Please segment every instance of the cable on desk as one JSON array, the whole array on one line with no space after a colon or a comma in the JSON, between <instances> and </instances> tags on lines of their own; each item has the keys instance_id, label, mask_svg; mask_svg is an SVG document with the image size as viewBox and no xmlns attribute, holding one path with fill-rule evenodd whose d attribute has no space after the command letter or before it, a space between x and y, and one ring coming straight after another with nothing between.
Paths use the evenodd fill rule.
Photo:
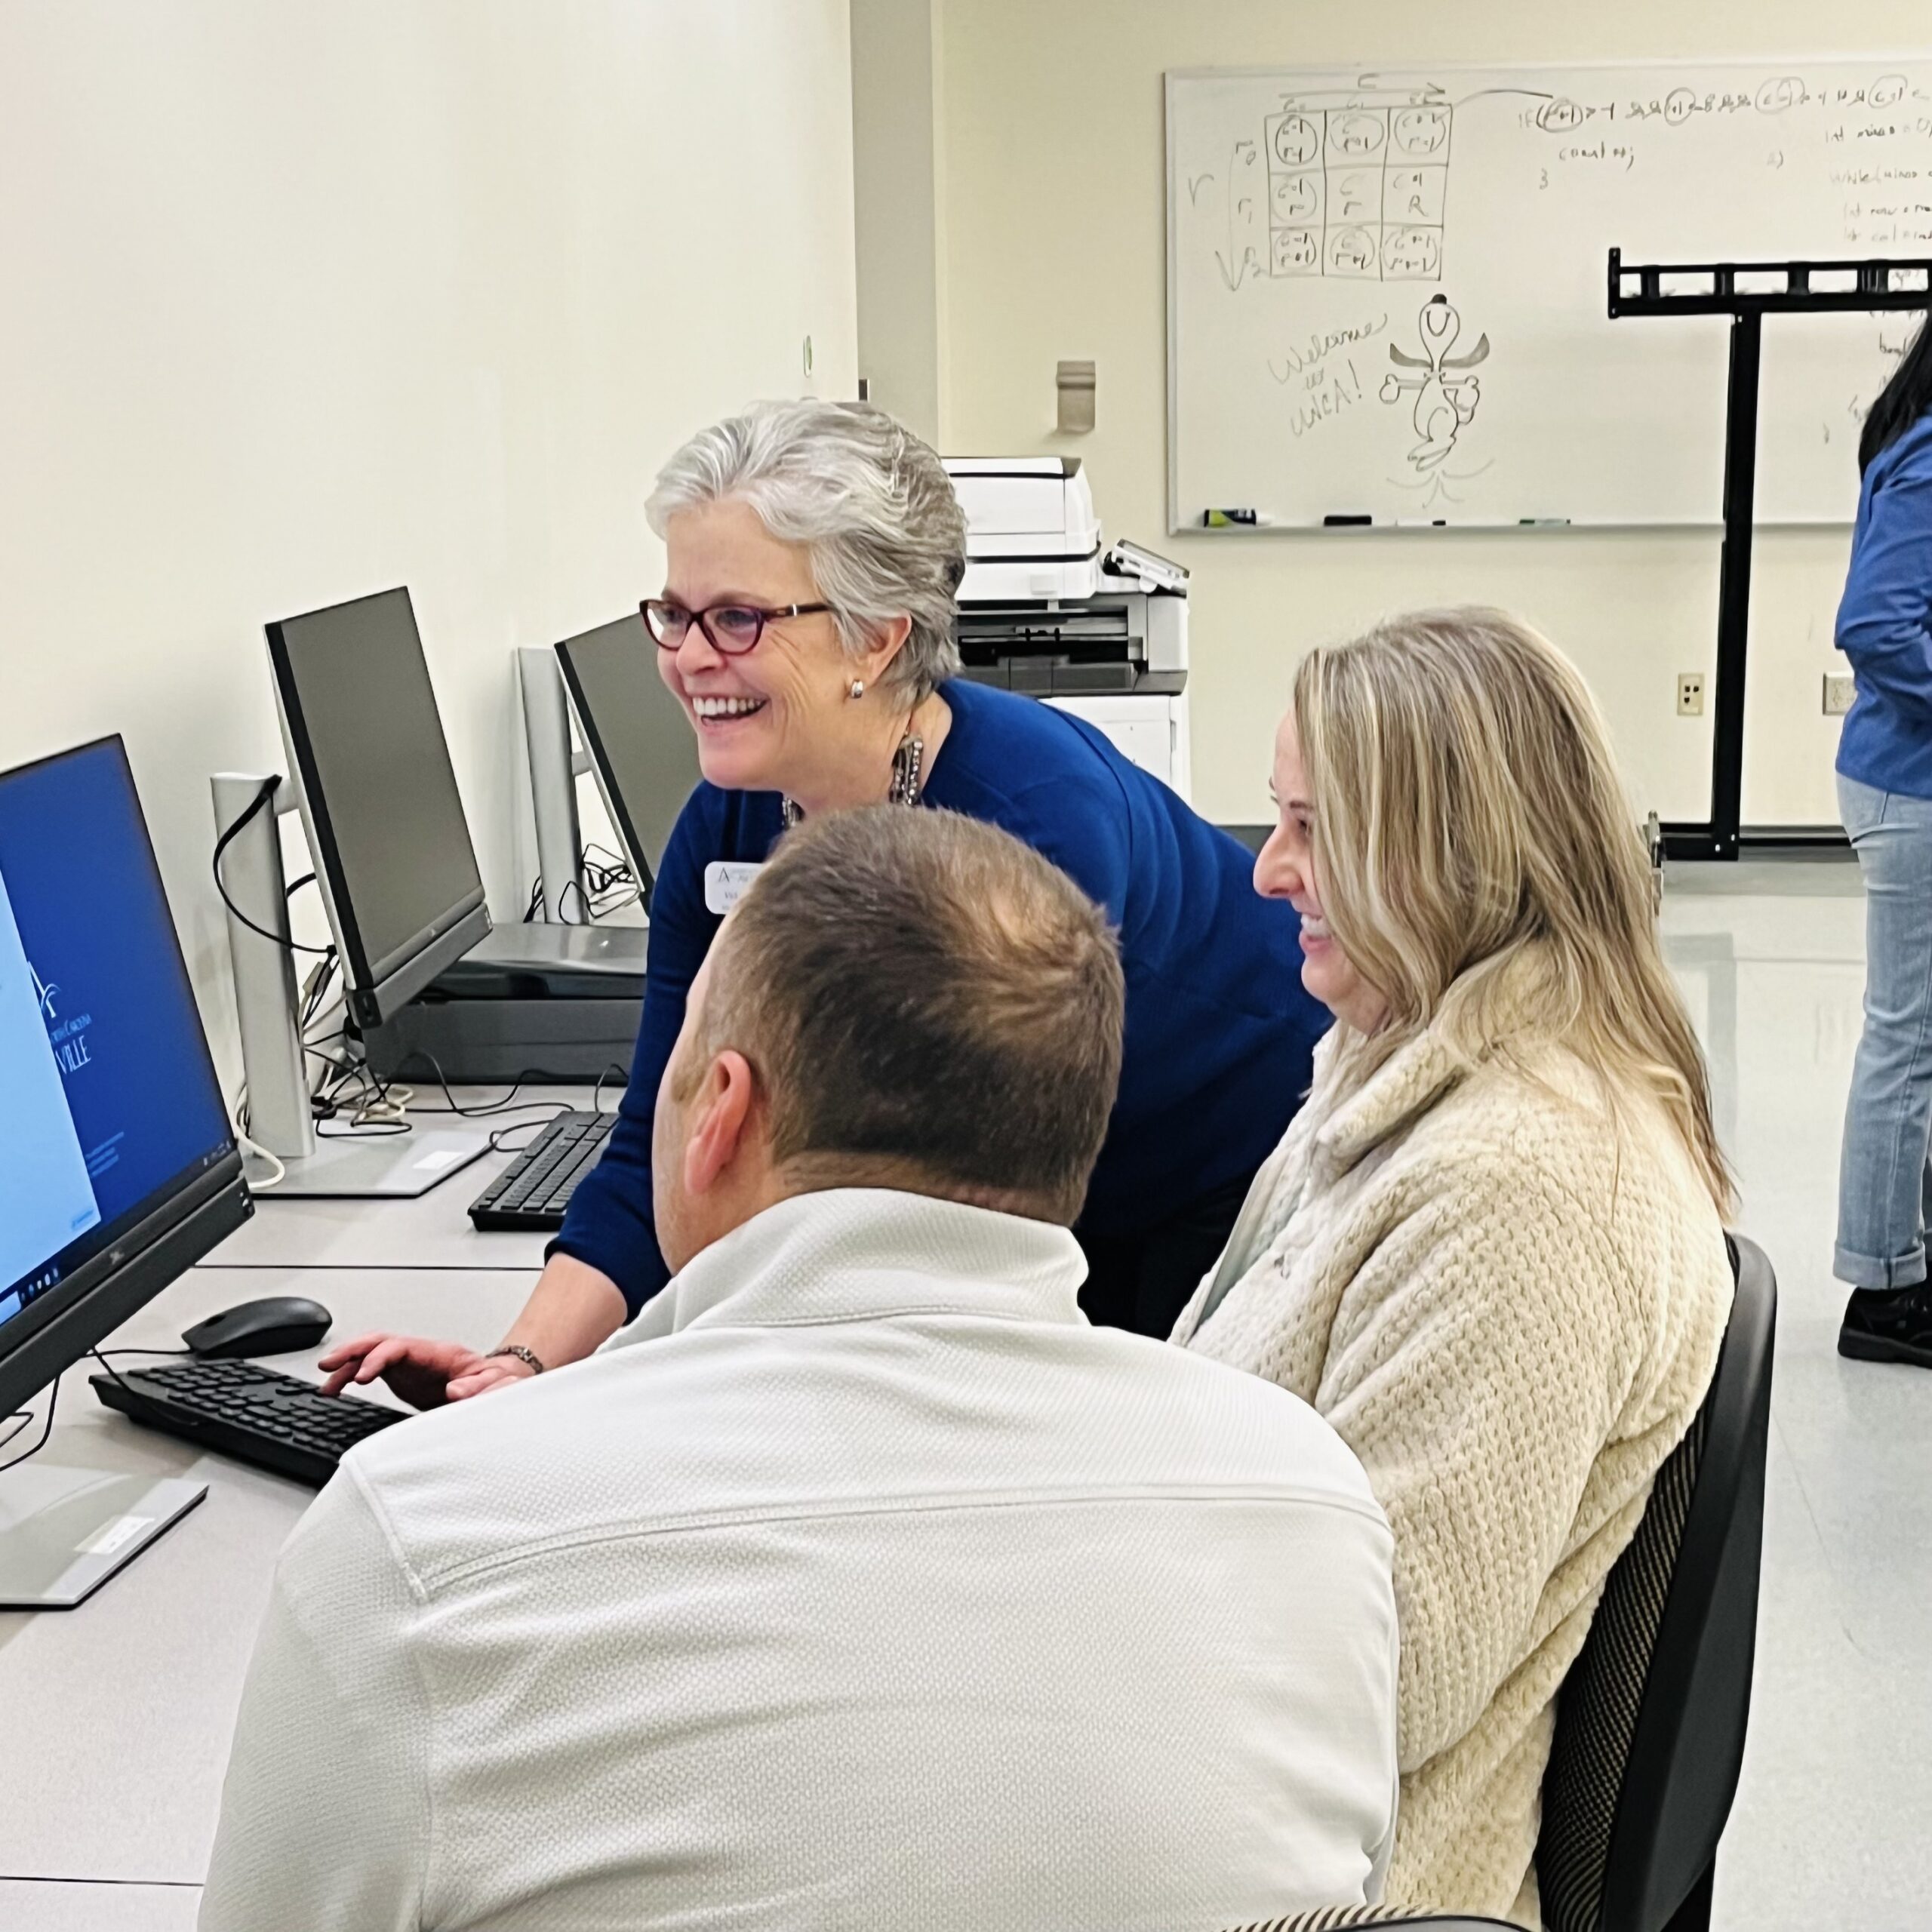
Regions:
<instances>
[{"instance_id":1,"label":"cable on desk","mask_svg":"<svg viewBox=\"0 0 1932 1932\"><path fill-rule=\"evenodd\" d=\"M365 1118L359 1113L352 1115L349 1126L332 1128L327 1118L317 1122L315 1130L318 1140L344 1140L403 1137L414 1131L411 1123L402 1118Z\"/></svg>"},{"instance_id":2,"label":"cable on desk","mask_svg":"<svg viewBox=\"0 0 1932 1932\"><path fill-rule=\"evenodd\" d=\"M60 1383L57 1376L49 1387L48 1404L39 1438L32 1447L0 1465L0 1473L17 1466L40 1452L51 1436ZM9 1444L29 1425L26 1421L5 1440Z\"/></svg>"},{"instance_id":3,"label":"cable on desk","mask_svg":"<svg viewBox=\"0 0 1932 1932\"><path fill-rule=\"evenodd\" d=\"M644 895L629 862L595 841L580 848L577 863L583 878L568 880L558 896L558 915L562 923L592 923L639 902ZM535 923L543 909L543 881L540 872L533 882L521 918L523 923ZM582 919L573 921L568 916L568 896L574 891L582 911Z\"/></svg>"},{"instance_id":4,"label":"cable on desk","mask_svg":"<svg viewBox=\"0 0 1932 1932\"><path fill-rule=\"evenodd\" d=\"M316 1046L304 1043L303 1052L336 1071L334 1079L325 1077L320 1088L310 1097L318 1135L322 1135L323 1124L349 1112L349 1131L327 1134L328 1138L384 1137L412 1131L405 1112L414 1097L413 1089L396 1084L375 1073L365 1060L355 1062L327 1054Z\"/></svg>"},{"instance_id":5,"label":"cable on desk","mask_svg":"<svg viewBox=\"0 0 1932 1932\"><path fill-rule=\"evenodd\" d=\"M589 913L592 921L607 917L641 900L642 892L629 862L594 841L583 848L582 868L589 883ZM595 855L601 854L602 863Z\"/></svg>"},{"instance_id":6,"label":"cable on desk","mask_svg":"<svg viewBox=\"0 0 1932 1932\"><path fill-rule=\"evenodd\" d=\"M546 1128L559 1115L552 1115L550 1120L515 1122L491 1131L488 1143L488 1151L494 1153L507 1152L515 1155L528 1151ZM526 1129L536 1129L531 1140L518 1146L512 1146L503 1137ZM567 1113L571 1110L565 1103L561 1111Z\"/></svg>"},{"instance_id":7,"label":"cable on desk","mask_svg":"<svg viewBox=\"0 0 1932 1932\"><path fill-rule=\"evenodd\" d=\"M186 1349L152 1351L125 1349L103 1352L97 1346L90 1349L89 1352L117 1384L125 1391L128 1387L118 1371L113 1366L110 1356L132 1354L186 1355L192 1352Z\"/></svg>"},{"instance_id":8,"label":"cable on desk","mask_svg":"<svg viewBox=\"0 0 1932 1932\"><path fill-rule=\"evenodd\" d=\"M273 1171L258 1179L251 1177L248 1182L251 1192L259 1193L271 1190L286 1179L287 1165L279 1157L249 1136L245 1129L238 1125L235 1135L241 1146L270 1167Z\"/></svg>"},{"instance_id":9,"label":"cable on desk","mask_svg":"<svg viewBox=\"0 0 1932 1932\"><path fill-rule=\"evenodd\" d=\"M118 1371L113 1367L113 1358L126 1356L191 1358L194 1352L185 1347L172 1349L149 1349L125 1347L104 1351L97 1347L89 1349L89 1353L123 1389L128 1386Z\"/></svg>"},{"instance_id":10,"label":"cable on desk","mask_svg":"<svg viewBox=\"0 0 1932 1932\"><path fill-rule=\"evenodd\" d=\"M561 1113L571 1110L568 1102L534 1100L517 1105L514 1098L527 1081L540 1081L546 1077L542 1069L526 1068L515 1077L506 1094L500 1099L466 1106L457 1100L449 1081L435 1054L420 1047L404 1057L398 1066L406 1066L412 1060L420 1060L429 1065L448 1104L443 1108L426 1103L416 1103L411 1110L424 1113L448 1112L464 1118L481 1118L507 1111L521 1111L539 1107L549 1107Z\"/></svg>"}]
</instances>

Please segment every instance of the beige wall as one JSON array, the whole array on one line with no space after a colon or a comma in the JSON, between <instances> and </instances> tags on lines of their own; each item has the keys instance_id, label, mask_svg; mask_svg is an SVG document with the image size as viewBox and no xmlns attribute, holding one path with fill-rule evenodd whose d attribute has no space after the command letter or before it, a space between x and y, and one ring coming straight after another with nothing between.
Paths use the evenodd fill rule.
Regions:
<instances>
[{"instance_id":1,"label":"beige wall","mask_svg":"<svg viewBox=\"0 0 1932 1932\"><path fill-rule=\"evenodd\" d=\"M1750 9L1630 0L1614 10L1497 0L1478 8L1377 0L942 0L946 448L959 454L1066 451L1088 459L1106 527L1173 555L1193 570L1193 761L1197 804L1224 822L1264 819L1269 737L1300 654L1314 642L1345 635L1380 613L1423 602L1481 599L1515 607L1544 628L1585 669L1608 713L1638 808L1701 819L1709 807L1710 721L1675 715L1675 675L1712 666L1718 555L1715 531L1284 535L1245 540L1166 535L1163 72L1177 66L1734 57L1889 51L1932 39L1924 0L1860 0L1826 12L1803 0L1767 0ZM1834 817L1831 769L1838 722L1820 715L1820 674L1839 663L1829 643L1847 533L1810 530L1761 532L1752 650L1744 810L1747 823L1827 822ZM1098 428L1083 438L1054 434L1054 363L1070 356L1097 361Z\"/></svg>"},{"instance_id":2,"label":"beige wall","mask_svg":"<svg viewBox=\"0 0 1932 1932\"><path fill-rule=\"evenodd\" d=\"M856 380L850 51L846 0L69 0L0 10L0 766L115 730L125 733L204 1009L231 1070L225 937L209 880L211 771L278 765L263 622L399 582L411 586L494 909L517 917L534 866L511 653L615 616L661 581L640 508L654 467L695 426L760 394L853 394Z\"/></svg>"},{"instance_id":3,"label":"beige wall","mask_svg":"<svg viewBox=\"0 0 1932 1932\"><path fill-rule=\"evenodd\" d=\"M939 281L941 193L937 171L942 143L938 94L938 0L851 0L854 167L859 370L869 385L869 396L929 441L938 438L940 414L942 306Z\"/></svg>"}]
</instances>

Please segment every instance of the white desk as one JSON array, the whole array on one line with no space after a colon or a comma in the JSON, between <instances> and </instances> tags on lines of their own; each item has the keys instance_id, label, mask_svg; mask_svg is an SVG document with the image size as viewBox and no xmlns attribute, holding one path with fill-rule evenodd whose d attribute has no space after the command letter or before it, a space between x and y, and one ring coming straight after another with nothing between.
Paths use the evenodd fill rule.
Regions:
<instances>
[{"instance_id":1,"label":"white desk","mask_svg":"<svg viewBox=\"0 0 1932 1932\"><path fill-rule=\"evenodd\" d=\"M198 1889L205 1876L235 1709L277 1551L312 1494L300 1486L137 1426L100 1405L86 1383L91 1360L67 1372L46 1457L57 1463L198 1475L211 1485L205 1501L76 1611L0 1615L0 1690L7 1777L17 1786L0 1810L0 1920L9 1932L177 1932L192 1924ZM308 1294L335 1314L335 1337L379 1325L402 1327L491 1346L528 1296L535 1266L512 1269L194 1269L139 1312L104 1346L177 1346L182 1327L232 1303L271 1294ZM312 1355L281 1358L275 1366L312 1374ZM18 1878L129 1882L19 1884Z\"/></svg>"},{"instance_id":2,"label":"white desk","mask_svg":"<svg viewBox=\"0 0 1932 1932\"><path fill-rule=\"evenodd\" d=\"M478 1232L466 1218L469 1205L512 1157L501 1154L482 1157L416 1198L379 1201L308 1198L277 1198L271 1189L255 1195L255 1214L206 1257L202 1268L211 1272L278 1269L324 1272L371 1270L539 1270L549 1234L540 1232ZM312 1285L288 1292L312 1293L328 1304L328 1297Z\"/></svg>"},{"instance_id":3,"label":"white desk","mask_svg":"<svg viewBox=\"0 0 1932 1932\"><path fill-rule=\"evenodd\" d=\"M194 1932L202 1892L202 1886L131 1886L107 1883L60 1884L0 1879L0 1924L11 1932Z\"/></svg>"},{"instance_id":4,"label":"white desk","mask_svg":"<svg viewBox=\"0 0 1932 1932\"><path fill-rule=\"evenodd\" d=\"M423 1124L503 1131L512 1151L483 1155L412 1201L278 1198L272 1189L258 1193L255 1216L206 1259L204 1266L246 1268L294 1266L334 1269L539 1269L549 1235L540 1233L478 1233L466 1218L469 1205L537 1133L546 1115L535 1110L463 1121L439 1112L418 1115ZM589 1087L531 1088L518 1098L588 1109L592 1091ZM459 1087L455 1097L465 1106L497 1097L506 1090ZM606 1109L614 1106L617 1094L608 1087L601 1097Z\"/></svg>"}]
</instances>

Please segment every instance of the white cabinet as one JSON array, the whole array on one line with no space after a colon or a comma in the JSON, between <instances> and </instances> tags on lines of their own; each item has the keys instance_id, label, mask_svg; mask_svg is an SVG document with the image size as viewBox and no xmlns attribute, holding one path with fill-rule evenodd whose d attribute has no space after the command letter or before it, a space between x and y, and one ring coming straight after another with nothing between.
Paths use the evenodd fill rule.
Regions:
<instances>
[{"instance_id":1,"label":"white cabinet","mask_svg":"<svg viewBox=\"0 0 1932 1932\"><path fill-rule=\"evenodd\" d=\"M1134 764L1162 780L1184 800L1191 798L1191 767L1187 697L1183 694L1171 696L1117 695L1054 697L1044 701L1089 723L1102 732Z\"/></svg>"}]
</instances>

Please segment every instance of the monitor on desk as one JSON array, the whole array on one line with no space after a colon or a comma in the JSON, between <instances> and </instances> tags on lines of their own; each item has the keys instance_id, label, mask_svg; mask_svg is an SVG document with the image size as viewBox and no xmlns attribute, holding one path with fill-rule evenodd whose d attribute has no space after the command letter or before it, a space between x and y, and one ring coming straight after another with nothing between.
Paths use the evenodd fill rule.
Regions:
<instances>
[{"instance_id":1,"label":"monitor on desk","mask_svg":"<svg viewBox=\"0 0 1932 1932\"><path fill-rule=\"evenodd\" d=\"M251 1211L241 1165L122 744L113 737L0 775L0 1417L9 1416L245 1220ZM59 1470L23 1460L29 1423L11 1432L0 1454L0 1606L72 1602L126 1561L203 1493L203 1485L93 1470Z\"/></svg>"},{"instance_id":2,"label":"monitor on desk","mask_svg":"<svg viewBox=\"0 0 1932 1932\"><path fill-rule=\"evenodd\" d=\"M664 687L657 672L657 648L645 629L640 613L565 640L555 647L567 689L605 802L624 844L648 912L656 874L672 828L701 775L695 735L682 707Z\"/></svg>"},{"instance_id":3,"label":"monitor on desk","mask_svg":"<svg viewBox=\"0 0 1932 1932\"><path fill-rule=\"evenodd\" d=\"M284 735L321 890L343 967L350 1014L361 1027L386 1020L490 931L484 890L408 589L399 587L266 625L266 632Z\"/></svg>"}]
</instances>

